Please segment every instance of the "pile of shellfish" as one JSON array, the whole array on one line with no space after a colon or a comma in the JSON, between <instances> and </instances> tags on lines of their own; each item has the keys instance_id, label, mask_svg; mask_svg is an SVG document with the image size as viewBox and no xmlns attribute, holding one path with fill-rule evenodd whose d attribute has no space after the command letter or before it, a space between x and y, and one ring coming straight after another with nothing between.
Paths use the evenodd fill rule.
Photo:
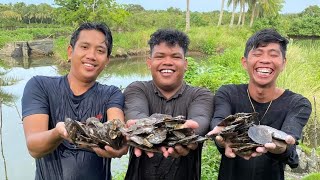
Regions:
<instances>
[{"instance_id":1,"label":"pile of shellfish","mask_svg":"<svg viewBox=\"0 0 320 180\"><path fill-rule=\"evenodd\" d=\"M129 140L127 141L130 146L141 148L140 149L152 152L160 152L159 147L163 146L166 147L171 147L177 144L183 145L187 145L191 143L200 142L207 140L207 138L196 135L193 129L185 127L183 124L187 121L184 116L179 116L173 117L169 115L161 114L154 114L147 118L138 119L135 124L126 129L124 129L123 134L127 135Z\"/></svg>"},{"instance_id":2,"label":"pile of shellfish","mask_svg":"<svg viewBox=\"0 0 320 180\"><path fill-rule=\"evenodd\" d=\"M223 121L218 124L218 126L224 126L224 128L218 135L223 136L224 140L231 143L230 146L236 154L241 155L248 155L254 152L256 148L264 146L264 144L273 142L273 139L279 140L284 142L287 135L285 132L276 129L269 126L263 125L256 125L253 123L257 120L258 113L254 112L252 113L237 113L233 115L230 115L223 120ZM206 137L213 139L214 135Z\"/></svg>"},{"instance_id":3,"label":"pile of shellfish","mask_svg":"<svg viewBox=\"0 0 320 180\"><path fill-rule=\"evenodd\" d=\"M109 120L106 122L102 123L99 119L94 117L90 117L84 123L68 118L65 119L65 126L68 133L69 137L73 144L79 147L91 149L89 148L98 146L102 148L106 145L113 147L114 149L118 149L122 146L124 137L121 132L120 129L124 128L124 124L120 119Z\"/></svg>"}]
</instances>

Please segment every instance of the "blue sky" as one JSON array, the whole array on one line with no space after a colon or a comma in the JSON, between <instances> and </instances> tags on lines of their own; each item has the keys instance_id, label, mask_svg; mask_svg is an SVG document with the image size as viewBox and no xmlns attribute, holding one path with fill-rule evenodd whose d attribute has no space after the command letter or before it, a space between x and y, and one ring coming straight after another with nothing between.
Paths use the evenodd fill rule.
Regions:
<instances>
[{"instance_id":1,"label":"blue sky","mask_svg":"<svg viewBox=\"0 0 320 180\"><path fill-rule=\"evenodd\" d=\"M186 0L116 0L118 3L123 4L139 4L143 6L144 8L149 10L151 9L155 9L164 10L170 7L173 7L178 8L182 10L186 9ZM295 13L303 11L305 8L311 5L316 5L320 6L320 0L285 0L285 4L282 10L282 13ZM221 0L190 0L190 7L191 11L208 12L206 11L220 10L221 2ZM36 4L43 3L54 4L54 0L0 0L0 3L9 3L24 2L28 4ZM228 10L225 6L225 10L227 10L231 11L231 6Z\"/></svg>"}]
</instances>

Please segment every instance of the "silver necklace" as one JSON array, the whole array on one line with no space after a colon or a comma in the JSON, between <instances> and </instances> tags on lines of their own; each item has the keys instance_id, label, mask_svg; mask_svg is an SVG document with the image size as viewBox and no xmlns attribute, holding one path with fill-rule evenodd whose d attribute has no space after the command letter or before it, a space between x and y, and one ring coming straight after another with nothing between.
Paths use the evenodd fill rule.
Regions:
<instances>
[{"instance_id":1,"label":"silver necklace","mask_svg":"<svg viewBox=\"0 0 320 180\"><path fill-rule=\"evenodd\" d=\"M263 119L268 111L273 101L274 100L271 100L267 108L262 117L258 122L259 126L260 124L260 123ZM256 112L255 108L251 100L250 93L249 95L249 91L247 88L247 92L248 98L252 107L253 111Z\"/></svg>"}]
</instances>

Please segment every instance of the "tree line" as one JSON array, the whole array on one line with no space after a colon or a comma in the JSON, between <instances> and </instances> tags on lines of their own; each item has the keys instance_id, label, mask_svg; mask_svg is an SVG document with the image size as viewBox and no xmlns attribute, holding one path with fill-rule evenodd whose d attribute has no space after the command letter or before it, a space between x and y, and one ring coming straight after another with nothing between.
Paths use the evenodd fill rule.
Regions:
<instances>
[{"instance_id":1,"label":"tree line","mask_svg":"<svg viewBox=\"0 0 320 180\"><path fill-rule=\"evenodd\" d=\"M165 10L145 10L141 5L133 4L119 4L112 0L54 0L55 4L51 5L44 3L36 5L34 4L26 4L22 2L5 4L0 4L0 27L4 29L13 29L17 27L35 27L76 26L83 22L92 21L102 21L108 24L113 30L122 31L134 31L146 28L176 28L188 31L193 27L212 26L224 26L229 25L231 29L233 26L248 27L254 30L266 27L273 27L282 32L288 34L295 36L310 36L315 37L320 36L320 8L316 5L308 7L302 13L288 14L279 14L282 8L285 0L226 0L221 0L221 7L220 11L204 12L190 12L190 0L186 0L186 9L182 10L177 8L171 7ZM224 11L225 5L232 8L232 12Z\"/></svg>"}]
</instances>

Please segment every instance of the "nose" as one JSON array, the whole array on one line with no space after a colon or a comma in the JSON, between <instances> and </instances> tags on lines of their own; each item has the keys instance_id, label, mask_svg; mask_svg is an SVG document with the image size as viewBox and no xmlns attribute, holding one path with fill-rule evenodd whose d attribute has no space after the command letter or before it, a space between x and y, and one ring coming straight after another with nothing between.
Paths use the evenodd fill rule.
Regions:
<instances>
[{"instance_id":1,"label":"nose","mask_svg":"<svg viewBox=\"0 0 320 180\"><path fill-rule=\"evenodd\" d=\"M89 49L86 53L86 58L90 59L91 60L96 60L96 52L94 48Z\"/></svg>"},{"instance_id":2,"label":"nose","mask_svg":"<svg viewBox=\"0 0 320 180\"><path fill-rule=\"evenodd\" d=\"M268 56L270 55L266 55L266 54L262 56L261 57L259 60L260 63L267 64L271 63L271 57Z\"/></svg>"},{"instance_id":3,"label":"nose","mask_svg":"<svg viewBox=\"0 0 320 180\"><path fill-rule=\"evenodd\" d=\"M172 65L173 63L173 58L169 56L166 56L163 60L163 64L168 65Z\"/></svg>"}]
</instances>

